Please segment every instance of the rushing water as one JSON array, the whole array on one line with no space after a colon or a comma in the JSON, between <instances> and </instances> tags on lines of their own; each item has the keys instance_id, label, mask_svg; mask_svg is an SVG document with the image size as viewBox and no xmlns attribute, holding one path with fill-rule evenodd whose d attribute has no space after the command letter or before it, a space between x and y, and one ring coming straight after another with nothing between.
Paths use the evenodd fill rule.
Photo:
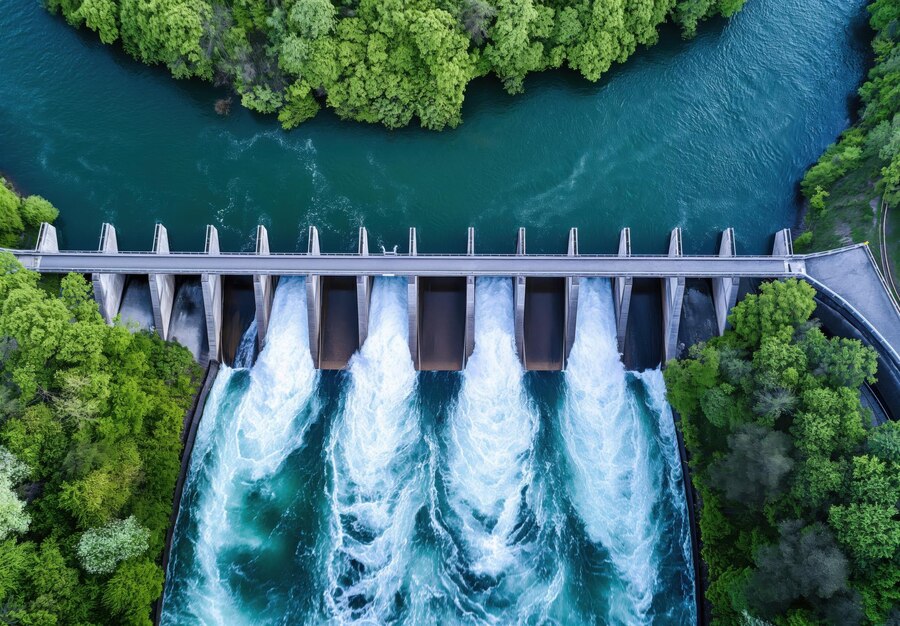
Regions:
<instances>
[{"instance_id":1,"label":"rushing water","mask_svg":"<svg viewBox=\"0 0 900 626\"><path fill-rule=\"evenodd\" d=\"M373 289L369 335L344 374L315 374L309 357L303 280L283 280L277 289L267 344L251 368L222 369L205 407L177 524L164 605L164 624L278 624L282 623L399 624L689 624L695 617L691 549L674 426L659 371L626 373L618 358L609 283L600 279L583 282L579 304L579 325L569 369L563 374L526 374L518 361L514 342L512 285L509 279L477 279L476 288L475 349L463 373L426 375L415 373L407 345L406 288L403 279L377 278ZM250 328L237 361L251 364L254 328ZM434 391L448 398L436 405L425 398Z\"/></svg>"},{"instance_id":2,"label":"rushing water","mask_svg":"<svg viewBox=\"0 0 900 626\"><path fill-rule=\"evenodd\" d=\"M686 42L672 29L664 29L659 45L642 50L595 85L560 70L527 79L525 95L507 97L493 79L476 80L467 91L461 128L437 134L410 128L399 132L339 121L329 112L287 134L273 117L258 117L235 106L230 118L217 117L212 102L225 93L200 83L174 80L161 68L146 68L114 48L101 45L93 33L79 33L41 9L38 0L0 1L0 169L27 192L43 194L61 208L61 244L94 249L102 220L116 223L122 248L149 249L155 220L166 224L174 249L202 249L205 223L218 225L223 249L250 249L257 222L268 224L273 251L304 249L307 225L319 225L324 250L354 250L357 225L366 224L376 244L406 246L406 227L418 226L421 251L464 251L466 226L475 226L480 251L512 252L516 226L527 226L530 251L564 251L567 228L578 225L583 251L614 252L619 228L630 225L636 252L662 252L669 229L683 226L685 250L712 252L720 229L735 226L740 251L766 252L773 232L795 222L797 183L805 169L849 122L849 100L863 76L866 49L864 0L750 0L734 21L715 20L703 26L697 38Z\"/></svg>"}]
</instances>

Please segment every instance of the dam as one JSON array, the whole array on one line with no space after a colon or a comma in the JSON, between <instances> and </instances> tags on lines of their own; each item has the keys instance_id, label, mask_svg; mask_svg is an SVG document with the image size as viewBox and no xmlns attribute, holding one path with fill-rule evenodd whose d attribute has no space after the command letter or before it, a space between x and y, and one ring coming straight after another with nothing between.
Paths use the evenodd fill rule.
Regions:
<instances>
[{"instance_id":1,"label":"dam","mask_svg":"<svg viewBox=\"0 0 900 626\"><path fill-rule=\"evenodd\" d=\"M681 228L671 231L666 254L633 255L630 228L621 230L617 254L591 254L579 249L578 228L570 228L565 255L527 254L525 228L516 231L514 254L477 254L474 228L468 228L465 254L423 254L418 251L416 228L410 228L407 252L370 250L366 227L359 228L357 253L324 253L316 226L310 226L307 253L272 253L265 226L257 226L253 253L227 253L220 249L217 228L207 226L203 253L172 252L165 226L157 223L150 252L119 251L115 227L104 222L97 251L59 251L55 227L45 223L41 228L35 250L12 250L23 266L41 273L81 273L90 276L101 313L108 322L148 301L153 311L131 313L138 323L152 318L152 328L163 338L182 337L202 364L211 360L233 363L239 340L255 317L258 349L264 347L276 283L284 276L305 276L309 347L315 369L342 370L367 338L374 276L404 277L407 291L408 347L416 371L462 371L474 348L475 278L487 276L509 278L513 285L515 344L519 360L526 370L564 371L576 334L580 279L611 278L618 350L634 365L648 368L678 356L693 340L681 329L686 286L691 297L700 297L709 313L711 334L725 332L728 313L739 297L760 280L795 277L812 283L828 310L840 310L840 317L896 371L900 366L900 314L865 244L822 253L795 255L789 229L775 233L771 256L737 255L733 228L721 232L718 256L683 255ZM203 298L193 312L203 325L187 333L184 314L174 315L179 295L198 286ZM643 309L662 321L657 329L629 322L634 311Z\"/></svg>"}]
</instances>

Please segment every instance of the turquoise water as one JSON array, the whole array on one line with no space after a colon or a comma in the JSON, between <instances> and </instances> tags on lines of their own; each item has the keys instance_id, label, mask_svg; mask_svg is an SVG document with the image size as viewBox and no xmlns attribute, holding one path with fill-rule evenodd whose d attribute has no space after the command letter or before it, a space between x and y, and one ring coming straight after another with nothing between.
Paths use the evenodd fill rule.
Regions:
<instances>
[{"instance_id":1,"label":"turquoise water","mask_svg":"<svg viewBox=\"0 0 900 626\"><path fill-rule=\"evenodd\" d=\"M695 621L694 585L683 483L671 411L666 406L661 372L627 373L619 361L609 281L584 280L579 301L579 326L568 371L563 374L525 374L518 362L513 339L512 286L508 279L477 279L474 353L462 374L416 374L408 353L405 281L378 277L374 286L369 337L344 373L315 373L308 353L303 279L283 281L277 291L267 345L251 370L223 368L209 398L201 422L175 534L163 613L163 624L553 624L689 624Z\"/></svg>"},{"instance_id":2,"label":"turquoise water","mask_svg":"<svg viewBox=\"0 0 900 626\"><path fill-rule=\"evenodd\" d=\"M4 0L0 5L0 169L28 193L42 193L61 208L61 243L72 248L94 248L102 220L117 224L122 248L149 249L155 220L165 222L175 249L201 249L205 223L217 224L225 249L249 249L257 222L268 224L273 251L304 250L307 225L318 224L326 250L353 250L357 225L366 224L376 244L405 246L408 226L418 226L421 251L464 250L466 226L478 226L477 246L484 251L512 251L516 226L528 226L531 251L563 251L567 228L578 225L584 251L614 251L619 228L630 225L636 251L662 251L669 229L682 225L686 251L713 251L719 230L733 225L742 252L767 251L772 232L795 222L797 182L806 168L849 122L850 98L862 78L865 59L864 0L752 0L732 22L714 21L704 26L695 41L683 41L674 30L594 85L563 71L528 78L524 96L507 97L494 80L479 80L468 89L461 128L438 134L412 129L397 132L340 121L327 113L292 133L283 133L273 118L255 116L235 106L230 118L217 117L212 104L225 93L203 84L173 81L161 68L147 68L44 12L36 0Z\"/></svg>"}]
</instances>

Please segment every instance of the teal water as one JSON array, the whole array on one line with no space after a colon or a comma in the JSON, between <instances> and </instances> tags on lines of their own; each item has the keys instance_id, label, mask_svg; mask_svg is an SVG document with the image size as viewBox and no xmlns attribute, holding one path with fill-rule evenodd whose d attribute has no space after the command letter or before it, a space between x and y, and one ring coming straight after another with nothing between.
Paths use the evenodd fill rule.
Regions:
<instances>
[{"instance_id":1,"label":"teal water","mask_svg":"<svg viewBox=\"0 0 900 626\"><path fill-rule=\"evenodd\" d=\"M658 46L640 52L594 86L564 71L528 78L524 96L507 97L493 80L476 81L468 90L460 129L438 134L412 129L397 132L342 122L327 113L292 133L282 133L273 118L258 117L236 107L228 119L215 115L212 102L225 93L203 84L173 81L161 68L147 68L43 11L36 0L4 0L0 5L0 169L26 192L43 194L61 208L61 242L71 248L94 248L102 220L117 224L121 248L149 249L154 221L165 222L175 249L201 249L205 223L217 224L225 249L249 249L257 222L268 224L273 251L304 250L307 225L319 225L326 250L352 250L358 224L368 225L374 244L405 246L407 227L418 226L421 251L464 250L466 226L478 226L477 245L482 251L512 251L515 227L529 226L529 250L562 252L568 227L579 226L582 249L592 252L613 252L620 227L631 226L636 251L659 252L671 227L683 226L687 252L712 252L720 229L735 226L741 252L766 252L773 232L795 222L797 182L806 168L849 122L849 99L862 79L865 59L864 0L752 0L732 22L712 21L690 42L667 30Z\"/></svg>"},{"instance_id":2,"label":"teal water","mask_svg":"<svg viewBox=\"0 0 900 626\"><path fill-rule=\"evenodd\" d=\"M479 278L476 285L475 349L463 373L415 373L407 347L406 291L403 279L377 278L373 292L370 335L344 373L314 373L308 350L303 279L284 280L278 287L267 344L252 369L223 368L208 400L200 427L177 523L161 621L167 625L208 624L552 624L678 625L695 623L694 584L683 482L671 412L665 403L661 372L627 373L619 361L609 281L584 280L579 301L579 325L569 369L563 374L524 373L515 353L511 280Z\"/></svg>"}]
</instances>

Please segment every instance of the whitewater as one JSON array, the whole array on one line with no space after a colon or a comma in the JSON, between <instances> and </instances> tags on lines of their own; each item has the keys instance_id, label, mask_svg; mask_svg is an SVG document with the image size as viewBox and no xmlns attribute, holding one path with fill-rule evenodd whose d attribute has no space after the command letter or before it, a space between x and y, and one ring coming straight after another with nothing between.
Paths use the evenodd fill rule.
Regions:
<instances>
[{"instance_id":1,"label":"whitewater","mask_svg":"<svg viewBox=\"0 0 900 626\"><path fill-rule=\"evenodd\" d=\"M235 368L222 367L206 405L181 506L169 568L162 623L173 624L688 624L696 622L691 546L674 423L660 371L626 372L616 348L614 313L608 280L582 280L575 341L565 373L525 373L515 348L512 283L507 279L479 278L476 283L475 348L462 373L416 373L409 353L406 280L378 277L373 286L368 337L343 372L316 372L309 357L304 281L282 280L276 292L267 344L254 361L254 325L247 331Z\"/></svg>"}]
</instances>

